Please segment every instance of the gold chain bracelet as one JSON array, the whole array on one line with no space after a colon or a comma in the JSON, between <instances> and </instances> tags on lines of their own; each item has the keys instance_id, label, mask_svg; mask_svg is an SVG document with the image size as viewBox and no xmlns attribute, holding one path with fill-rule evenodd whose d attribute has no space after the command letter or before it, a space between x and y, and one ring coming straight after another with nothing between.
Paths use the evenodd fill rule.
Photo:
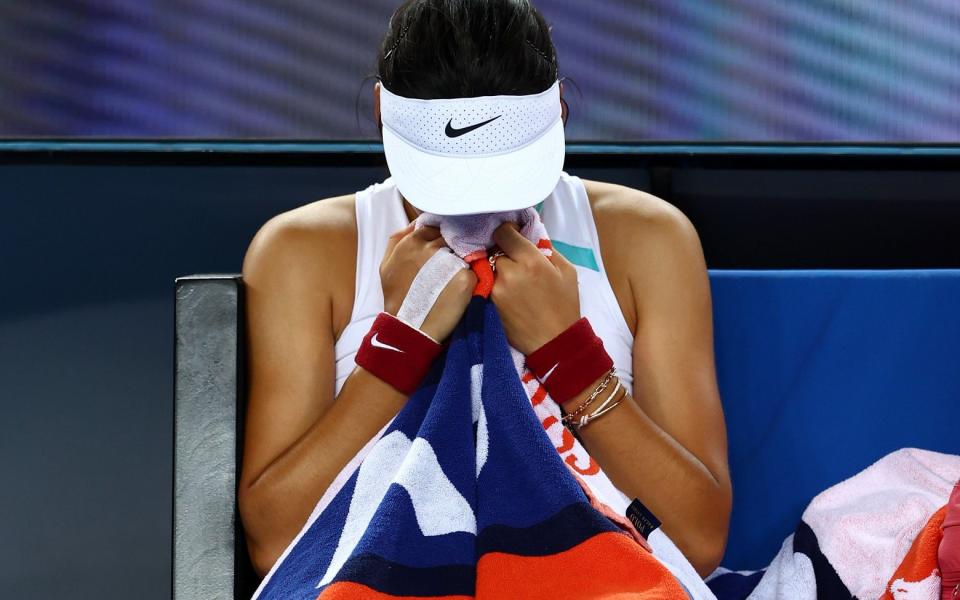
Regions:
<instances>
[{"instance_id":1,"label":"gold chain bracelet","mask_svg":"<svg viewBox=\"0 0 960 600\"><path fill-rule=\"evenodd\" d=\"M565 424L572 422L575 416L584 411L593 401L607 386L612 378L615 374L615 367L611 367L600 384L583 403L562 418L562 422Z\"/></svg>"}]
</instances>

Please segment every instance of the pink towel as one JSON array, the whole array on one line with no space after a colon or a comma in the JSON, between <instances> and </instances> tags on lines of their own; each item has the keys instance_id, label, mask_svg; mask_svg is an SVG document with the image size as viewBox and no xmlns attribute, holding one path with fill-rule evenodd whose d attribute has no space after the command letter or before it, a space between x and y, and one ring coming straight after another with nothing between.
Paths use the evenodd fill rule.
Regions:
<instances>
[{"instance_id":1,"label":"pink towel","mask_svg":"<svg viewBox=\"0 0 960 600\"><path fill-rule=\"evenodd\" d=\"M946 504L951 489L960 476L960 456L912 448L902 448L887 455L862 471L818 494L804 511L797 532L787 537L780 550L746 600L778 600L782 598L809 600L826 597L889 598L896 600L936 600L940 593L939 572L929 572L921 578L914 575L907 555L925 529L928 535L916 543L919 549L926 548L932 525L931 519Z\"/></svg>"}]
</instances>

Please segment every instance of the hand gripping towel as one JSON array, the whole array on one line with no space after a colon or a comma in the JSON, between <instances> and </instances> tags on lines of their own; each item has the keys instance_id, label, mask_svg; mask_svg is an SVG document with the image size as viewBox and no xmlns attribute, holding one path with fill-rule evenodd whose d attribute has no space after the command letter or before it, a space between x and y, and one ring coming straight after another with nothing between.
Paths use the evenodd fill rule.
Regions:
<instances>
[{"instance_id":1,"label":"hand gripping towel","mask_svg":"<svg viewBox=\"0 0 960 600\"><path fill-rule=\"evenodd\" d=\"M488 257L496 247L493 241L493 233L504 222L515 222L521 235L532 242L545 256L550 257L554 251L550 238L537 210L533 207L510 211L453 216L422 212L415 221L415 229L425 226L437 226L451 253L460 258L479 277L473 294L485 296L490 295L495 277ZM522 383L540 421L576 479L594 507L620 526L645 548L652 551L652 547L625 515L619 513L601 500L592 490L598 488L607 499L620 499L625 505L628 500L609 480L596 463L561 423L559 406L548 396L545 389L525 364L525 356L510 345L510 351ZM432 270L425 264L418 276L430 281L447 282L459 267L443 253L437 253L447 264L437 264ZM424 301L409 294L400 311L412 323L420 324L431 307ZM676 562L689 567L689 572L683 572L684 577L700 581L699 577L684 557L677 562L678 549L671 543L660 545L660 551ZM433 291L433 299L439 295L439 291Z\"/></svg>"},{"instance_id":2,"label":"hand gripping towel","mask_svg":"<svg viewBox=\"0 0 960 600\"><path fill-rule=\"evenodd\" d=\"M520 373L530 374L508 343L497 309L482 278L447 346L401 411L366 451L361 461L332 498L322 498L313 515L261 584L254 598L276 600L363 598L595 599L630 598L685 600L687 596L677 579L651 552L626 519L619 519L586 491L583 478L607 478L572 436L552 436L555 405L539 384L531 395ZM476 272L490 269L485 254L469 261ZM540 249L550 250L548 238L537 239Z\"/></svg>"},{"instance_id":3,"label":"hand gripping towel","mask_svg":"<svg viewBox=\"0 0 960 600\"><path fill-rule=\"evenodd\" d=\"M415 230L425 226L434 226L439 228L442 236L452 252L468 264L476 273L478 280L474 293L488 297L494 281L494 274L487 260L491 249L495 246L492 237L494 230L504 222L515 222L519 227L519 232L537 246L540 251L547 256L551 256L553 249L546 230L535 207L511 211L454 216L440 215L426 212L419 214L415 222Z\"/></svg>"}]
</instances>

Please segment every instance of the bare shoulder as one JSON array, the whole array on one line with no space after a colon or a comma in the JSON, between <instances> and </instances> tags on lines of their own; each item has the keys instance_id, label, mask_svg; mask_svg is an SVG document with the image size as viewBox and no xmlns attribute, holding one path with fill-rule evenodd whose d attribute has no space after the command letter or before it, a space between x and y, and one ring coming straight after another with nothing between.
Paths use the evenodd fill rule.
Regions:
<instances>
[{"instance_id":1,"label":"bare shoulder","mask_svg":"<svg viewBox=\"0 0 960 600\"><path fill-rule=\"evenodd\" d=\"M609 279L631 329L635 331L638 308L645 296L643 291L655 286L665 278L671 278L683 272L694 275L705 268L698 232L686 215L671 203L650 193L619 184L583 179L596 225L603 259Z\"/></svg>"},{"instance_id":2,"label":"bare shoulder","mask_svg":"<svg viewBox=\"0 0 960 600\"><path fill-rule=\"evenodd\" d=\"M260 226L247 248L242 267L245 287L254 292L269 289L275 293L302 294L315 298L316 302L329 302L334 308L332 317L335 330L343 329L341 302L347 300L347 315L352 308L352 298L356 261L357 228L355 212L355 194L349 194L314 201L275 215Z\"/></svg>"},{"instance_id":3,"label":"bare shoulder","mask_svg":"<svg viewBox=\"0 0 960 600\"><path fill-rule=\"evenodd\" d=\"M697 234L692 224L683 212L667 201L650 193L619 184L583 179L591 204L598 230L603 229L612 233L629 233L633 242L652 239L660 243L666 242L683 243L683 238Z\"/></svg>"},{"instance_id":4,"label":"bare shoulder","mask_svg":"<svg viewBox=\"0 0 960 600\"><path fill-rule=\"evenodd\" d=\"M266 221L255 234L248 248L247 257L270 259L279 251L295 246L335 242L342 237L347 237L356 230L354 195L350 194L315 201L277 214Z\"/></svg>"}]
</instances>

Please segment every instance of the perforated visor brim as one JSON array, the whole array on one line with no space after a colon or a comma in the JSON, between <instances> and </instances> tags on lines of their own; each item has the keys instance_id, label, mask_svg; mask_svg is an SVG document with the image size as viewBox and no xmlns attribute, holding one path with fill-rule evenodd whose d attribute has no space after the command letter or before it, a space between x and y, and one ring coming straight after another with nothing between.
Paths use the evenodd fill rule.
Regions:
<instances>
[{"instance_id":1,"label":"perforated visor brim","mask_svg":"<svg viewBox=\"0 0 960 600\"><path fill-rule=\"evenodd\" d=\"M417 208L423 211L443 215L458 215L517 210L535 205L552 193L558 183L565 159L565 139L563 121L558 118L544 134L531 143L511 152L490 156L468 157L448 156L421 151L386 127L383 128L383 144L388 167L402 195Z\"/></svg>"}]
</instances>

